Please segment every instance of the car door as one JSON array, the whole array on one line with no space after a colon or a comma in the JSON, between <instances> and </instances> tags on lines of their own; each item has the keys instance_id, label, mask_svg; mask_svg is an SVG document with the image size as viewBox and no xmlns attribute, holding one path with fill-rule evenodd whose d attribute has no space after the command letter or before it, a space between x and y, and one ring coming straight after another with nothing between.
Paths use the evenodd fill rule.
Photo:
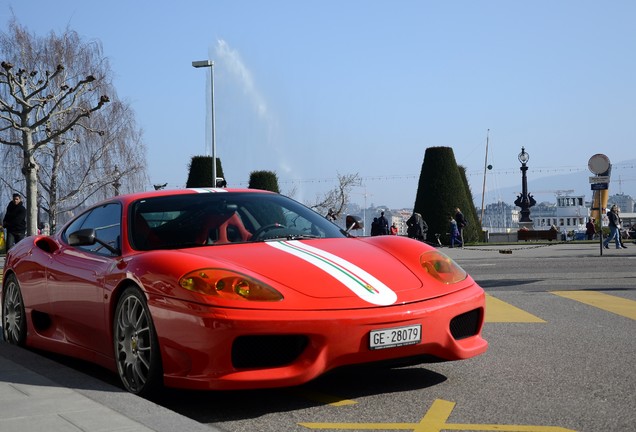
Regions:
<instances>
[{"instance_id":1,"label":"car door","mask_svg":"<svg viewBox=\"0 0 636 432\"><path fill-rule=\"evenodd\" d=\"M121 237L121 207L119 203L109 203L93 209L68 226L61 238L66 243L54 256L48 269L47 283L53 311L64 334L67 342L108 356L112 356L112 346L107 316L107 304L106 299L110 294L104 290L110 273L117 263L118 257L98 243L88 246L70 246L67 241L68 235L80 229L94 228L98 238L117 248Z\"/></svg>"}]
</instances>

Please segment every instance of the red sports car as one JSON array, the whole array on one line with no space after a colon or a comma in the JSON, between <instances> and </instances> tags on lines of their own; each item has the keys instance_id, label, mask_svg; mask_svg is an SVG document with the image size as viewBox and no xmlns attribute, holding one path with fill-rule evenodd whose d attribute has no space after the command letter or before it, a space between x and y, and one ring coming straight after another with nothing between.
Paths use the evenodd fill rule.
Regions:
<instances>
[{"instance_id":1,"label":"red sports car","mask_svg":"<svg viewBox=\"0 0 636 432\"><path fill-rule=\"evenodd\" d=\"M3 336L8 342L84 359L117 371L126 390L143 396L162 385L194 389L241 389L299 385L339 366L374 362L422 362L465 359L486 352L487 342L481 337L484 315L484 292L465 271L445 255L424 243L399 236L355 237L348 232L362 223L358 218L348 217L346 230L290 198L264 191L220 189L185 189L118 196L85 210L52 236L32 236L18 243L7 255L1 296Z\"/></svg>"}]
</instances>

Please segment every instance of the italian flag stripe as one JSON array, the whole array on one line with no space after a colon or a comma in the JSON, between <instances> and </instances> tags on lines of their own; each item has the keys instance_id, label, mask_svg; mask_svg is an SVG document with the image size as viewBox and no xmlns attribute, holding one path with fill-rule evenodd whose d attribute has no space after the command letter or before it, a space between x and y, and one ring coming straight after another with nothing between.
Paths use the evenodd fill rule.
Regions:
<instances>
[{"instance_id":1,"label":"italian flag stripe","mask_svg":"<svg viewBox=\"0 0 636 432\"><path fill-rule=\"evenodd\" d=\"M308 245L296 240L291 241L287 241L265 242L270 246L295 256L319 268L329 274L362 299L370 303L378 305L389 305L394 303L397 299L397 294L372 275L359 267L335 255L325 251Z\"/></svg>"}]
</instances>

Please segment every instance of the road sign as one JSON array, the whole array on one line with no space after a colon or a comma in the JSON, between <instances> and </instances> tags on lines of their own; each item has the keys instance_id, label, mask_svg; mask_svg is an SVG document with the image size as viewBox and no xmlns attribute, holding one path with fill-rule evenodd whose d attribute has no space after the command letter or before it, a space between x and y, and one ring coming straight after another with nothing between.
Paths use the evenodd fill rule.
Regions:
<instances>
[{"instance_id":1,"label":"road sign","mask_svg":"<svg viewBox=\"0 0 636 432\"><path fill-rule=\"evenodd\" d=\"M609 159L606 155L602 154L596 154L589 159L588 163L588 167L591 172L597 175L604 173L609 169L611 164Z\"/></svg>"},{"instance_id":2,"label":"road sign","mask_svg":"<svg viewBox=\"0 0 636 432\"><path fill-rule=\"evenodd\" d=\"M610 179L610 177L608 176L593 176L589 177L589 182L592 183L609 183Z\"/></svg>"},{"instance_id":3,"label":"road sign","mask_svg":"<svg viewBox=\"0 0 636 432\"><path fill-rule=\"evenodd\" d=\"M591 186L591 190L607 190L608 188L608 183L592 183Z\"/></svg>"}]
</instances>

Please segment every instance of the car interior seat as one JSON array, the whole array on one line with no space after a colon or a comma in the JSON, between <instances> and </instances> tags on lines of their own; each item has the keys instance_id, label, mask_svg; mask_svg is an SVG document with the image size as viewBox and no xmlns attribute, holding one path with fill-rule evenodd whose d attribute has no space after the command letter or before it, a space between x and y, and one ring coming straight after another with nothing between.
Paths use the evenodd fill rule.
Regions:
<instances>
[{"instance_id":1,"label":"car interior seat","mask_svg":"<svg viewBox=\"0 0 636 432\"><path fill-rule=\"evenodd\" d=\"M133 229L133 248L141 250L150 250L159 248L162 244L161 240L148 224L145 218L140 214L136 214L135 219L135 223Z\"/></svg>"},{"instance_id":2,"label":"car interior seat","mask_svg":"<svg viewBox=\"0 0 636 432\"><path fill-rule=\"evenodd\" d=\"M251 233L247 230L242 222L240 216L235 212L230 213L216 214L208 216L202 225L197 242L201 244L218 244L247 241L252 237Z\"/></svg>"}]
</instances>

